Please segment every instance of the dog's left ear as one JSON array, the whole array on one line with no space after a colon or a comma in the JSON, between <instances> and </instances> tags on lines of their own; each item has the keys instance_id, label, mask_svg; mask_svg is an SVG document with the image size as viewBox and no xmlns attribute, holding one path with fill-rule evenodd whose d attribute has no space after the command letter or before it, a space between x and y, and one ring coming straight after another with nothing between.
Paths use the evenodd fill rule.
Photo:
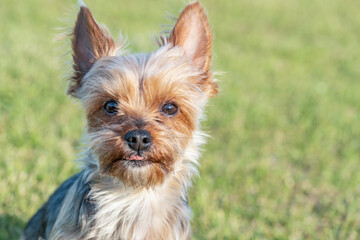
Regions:
<instances>
[{"instance_id":1,"label":"dog's left ear","mask_svg":"<svg viewBox=\"0 0 360 240\"><path fill-rule=\"evenodd\" d=\"M212 38L213 38L208 20L204 10L198 1L187 5L180 15L173 29L169 38L169 42L176 46L183 48L186 56L194 67L206 74L207 78L203 81L204 89L210 96L218 94L217 84L211 80L210 66L212 53L211 54L212 46Z\"/></svg>"}]
</instances>

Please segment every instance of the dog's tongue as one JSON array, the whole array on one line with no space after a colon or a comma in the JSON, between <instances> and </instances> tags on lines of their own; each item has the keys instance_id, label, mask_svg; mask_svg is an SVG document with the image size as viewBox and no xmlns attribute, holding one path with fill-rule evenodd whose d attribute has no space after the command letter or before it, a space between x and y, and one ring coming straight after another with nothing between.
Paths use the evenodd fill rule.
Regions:
<instances>
[{"instance_id":1,"label":"dog's tongue","mask_svg":"<svg viewBox=\"0 0 360 240\"><path fill-rule=\"evenodd\" d=\"M142 156L136 155L134 155L130 157L129 160L143 160L144 158Z\"/></svg>"}]
</instances>

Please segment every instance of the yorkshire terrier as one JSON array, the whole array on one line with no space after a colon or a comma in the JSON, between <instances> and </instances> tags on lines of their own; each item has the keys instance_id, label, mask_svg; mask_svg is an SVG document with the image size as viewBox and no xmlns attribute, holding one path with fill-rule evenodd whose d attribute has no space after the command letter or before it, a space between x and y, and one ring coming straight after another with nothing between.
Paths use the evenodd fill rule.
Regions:
<instances>
[{"instance_id":1,"label":"yorkshire terrier","mask_svg":"<svg viewBox=\"0 0 360 240\"><path fill-rule=\"evenodd\" d=\"M22 239L138 239L191 239L191 212L187 198L187 189L190 185L192 177L196 175L199 155L199 146L204 143L205 134L200 130L199 123L203 116L203 111L209 97L217 95L217 86L210 68L212 41L212 34L206 14L199 2L193 2L185 7L169 34L159 37L157 50L148 54L139 54L129 55L122 52L122 42L116 44L108 30L98 25L86 5L81 5L71 36L73 63L74 72L70 79L68 94L80 100L85 110L87 120L86 147L83 158L84 166L81 172L66 180L28 222L23 235Z\"/></svg>"}]
</instances>

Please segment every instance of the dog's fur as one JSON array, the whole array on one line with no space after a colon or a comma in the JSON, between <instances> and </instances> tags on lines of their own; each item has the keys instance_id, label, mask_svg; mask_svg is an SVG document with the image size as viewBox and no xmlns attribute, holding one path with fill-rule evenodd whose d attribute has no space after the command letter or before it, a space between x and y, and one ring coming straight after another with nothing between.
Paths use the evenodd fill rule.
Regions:
<instances>
[{"instance_id":1,"label":"dog's fur","mask_svg":"<svg viewBox=\"0 0 360 240\"><path fill-rule=\"evenodd\" d=\"M181 14L169 36L159 38L159 49L149 54L123 55L119 50L122 43L115 43L108 31L98 25L87 7L82 4L72 35L73 63L74 73L70 80L68 93L82 102L87 118L87 149L83 156L84 169L63 183L37 213L29 221L23 235L25 239L191 239L190 217L191 211L187 202L187 189L191 183L192 176L197 173L196 167L199 156L199 146L204 143L204 135L198 128L207 99L217 93L217 87L210 70L212 35L206 15L198 1L188 5ZM124 139L126 134L135 129L145 130L152 136L152 146L145 151L133 151ZM117 105L115 114L107 114L103 107L110 101L114 101ZM163 110L163 106L169 103L177 108L176 114L169 114Z\"/></svg>"}]
</instances>

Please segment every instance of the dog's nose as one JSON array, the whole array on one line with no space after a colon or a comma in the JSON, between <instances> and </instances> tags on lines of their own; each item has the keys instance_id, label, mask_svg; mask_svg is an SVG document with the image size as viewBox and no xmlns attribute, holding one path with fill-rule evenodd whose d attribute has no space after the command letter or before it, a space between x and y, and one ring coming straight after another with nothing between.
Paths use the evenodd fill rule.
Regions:
<instances>
[{"instance_id":1,"label":"dog's nose","mask_svg":"<svg viewBox=\"0 0 360 240\"><path fill-rule=\"evenodd\" d=\"M145 130L132 130L125 135L125 140L130 148L136 151L144 151L149 149L152 143L152 138L149 132Z\"/></svg>"}]
</instances>

